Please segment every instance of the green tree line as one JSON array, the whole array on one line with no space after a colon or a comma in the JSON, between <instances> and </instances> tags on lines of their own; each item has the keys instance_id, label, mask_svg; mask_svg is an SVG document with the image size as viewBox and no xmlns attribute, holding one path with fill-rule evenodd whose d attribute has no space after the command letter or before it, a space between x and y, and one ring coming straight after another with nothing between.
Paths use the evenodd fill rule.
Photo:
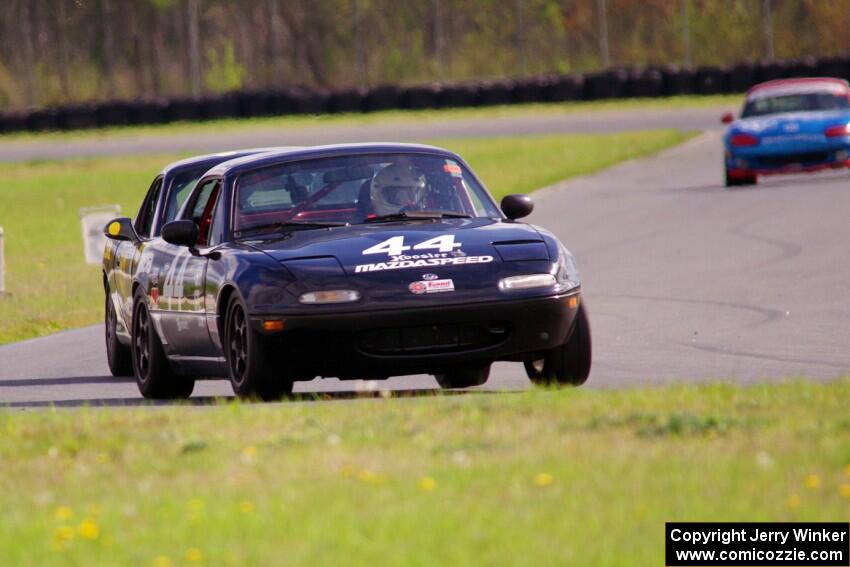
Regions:
<instances>
[{"instance_id":1,"label":"green tree line","mask_svg":"<svg viewBox=\"0 0 850 567\"><path fill-rule=\"evenodd\" d=\"M278 88L296 85L326 88L526 76L535 74L580 72L608 66L678 65L715 65L774 57L786 59L847 53L850 42L850 0L0 0L0 109L33 107L79 101L197 95L240 89Z\"/></svg>"}]
</instances>

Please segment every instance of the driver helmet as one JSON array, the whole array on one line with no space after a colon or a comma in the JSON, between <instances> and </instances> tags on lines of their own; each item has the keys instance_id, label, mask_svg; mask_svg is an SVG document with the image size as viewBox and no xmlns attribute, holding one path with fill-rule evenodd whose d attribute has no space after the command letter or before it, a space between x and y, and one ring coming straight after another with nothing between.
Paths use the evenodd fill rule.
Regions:
<instances>
[{"instance_id":1,"label":"driver helmet","mask_svg":"<svg viewBox=\"0 0 850 567\"><path fill-rule=\"evenodd\" d=\"M392 214L414 209L420 204L425 187L425 179L423 175L413 171L411 167L399 164L391 164L380 170L374 177L371 184L370 195L373 210L375 214L380 215Z\"/></svg>"}]
</instances>

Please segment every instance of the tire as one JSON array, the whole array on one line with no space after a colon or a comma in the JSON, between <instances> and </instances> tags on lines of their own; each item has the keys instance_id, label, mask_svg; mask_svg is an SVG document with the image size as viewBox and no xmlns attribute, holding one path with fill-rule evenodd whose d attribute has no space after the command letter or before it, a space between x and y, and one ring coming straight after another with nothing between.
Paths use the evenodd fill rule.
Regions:
<instances>
[{"instance_id":1,"label":"tire","mask_svg":"<svg viewBox=\"0 0 850 567\"><path fill-rule=\"evenodd\" d=\"M132 328L132 355L133 371L140 392L146 399L186 399L192 394L195 382L194 378L180 376L174 373L166 356L150 315L144 295L141 291L137 291L134 298L134 304Z\"/></svg>"},{"instance_id":2,"label":"tire","mask_svg":"<svg viewBox=\"0 0 850 567\"><path fill-rule=\"evenodd\" d=\"M235 295L230 299L226 313L224 349L231 383L234 393L242 399L259 399L263 401L276 401L291 393L293 384L292 380L273 370L267 352L262 343L262 337L251 328L246 309L239 298Z\"/></svg>"},{"instance_id":3,"label":"tire","mask_svg":"<svg viewBox=\"0 0 850 567\"><path fill-rule=\"evenodd\" d=\"M728 168L725 168L725 187L744 186L756 185L757 181L757 177L753 175L743 178L730 176Z\"/></svg>"},{"instance_id":4,"label":"tire","mask_svg":"<svg viewBox=\"0 0 850 567\"><path fill-rule=\"evenodd\" d=\"M130 349L119 341L116 333L117 323L117 314L115 310L109 294L107 292L105 302L105 336L107 360L111 374L115 377L122 377L133 376L133 368L132 355Z\"/></svg>"},{"instance_id":5,"label":"tire","mask_svg":"<svg viewBox=\"0 0 850 567\"><path fill-rule=\"evenodd\" d=\"M488 380L490 371L490 364L474 365L458 367L444 374L436 374L435 378L442 389L452 389L473 387L482 385Z\"/></svg>"},{"instance_id":6,"label":"tire","mask_svg":"<svg viewBox=\"0 0 850 567\"><path fill-rule=\"evenodd\" d=\"M543 357L535 360L525 362L526 372L532 383L544 385L560 385L579 386L586 382L590 374L592 359L592 346L590 325L583 301L579 307L571 333L563 344L544 353Z\"/></svg>"}]
</instances>

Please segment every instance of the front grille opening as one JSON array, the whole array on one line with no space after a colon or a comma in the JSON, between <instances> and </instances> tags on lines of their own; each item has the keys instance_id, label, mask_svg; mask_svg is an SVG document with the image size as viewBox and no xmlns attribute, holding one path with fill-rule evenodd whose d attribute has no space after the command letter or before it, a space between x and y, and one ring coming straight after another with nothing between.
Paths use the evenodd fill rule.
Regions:
<instances>
[{"instance_id":1,"label":"front grille opening","mask_svg":"<svg viewBox=\"0 0 850 567\"><path fill-rule=\"evenodd\" d=\"M512 329L510 323L497 321L483 324L449 324L381 329L366 332L359 341L359 348L364 353L380 355L430 354L458 352L494 346L506 340L510 335Z\"/></svg>"}]
</instances>

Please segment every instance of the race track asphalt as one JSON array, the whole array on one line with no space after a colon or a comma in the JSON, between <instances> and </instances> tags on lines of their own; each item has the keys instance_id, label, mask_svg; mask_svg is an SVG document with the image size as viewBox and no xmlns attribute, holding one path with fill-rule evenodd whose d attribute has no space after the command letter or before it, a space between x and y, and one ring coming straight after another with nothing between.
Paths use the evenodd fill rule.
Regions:
<instances>
[{"instance_id":1,"label":"race track asphalt","mask_svg":"<svg viewBox=\"0 0 850 567\"><path fill-rule=\"evenodd\" d=\"M764 179L756 188L726 189L721 184L720 130L714 130L652 158L625 163L592 176L565 182L535 193L536 210L529 221L554 231L578 258L593 329L595 359L589 387L625 387L654 383L722 380L749 383L803 376L816 381L850 374L850 257L847 244L850 240L850 179L846 172ZM100 325L0 347L0 402L16 407L94 403L136 404L140 399L134 382L107 377ZM396 378L382 384L320 380L296 385L296 392L333 392L343 398L346 392L375 388L430 390L437 386L430 376ZM520 364L495 364L487 389L514 390L529 386ZM226 381L199 383L195 395L198 400L231 393Z\"/></svg>"},{"instance_id":2,"label":"race track asphalt","mask_svg":"<svg viewBox=\"0 0 850 567\"><path fill-rule=\"evenodd\" d=\"M245 130L231 129L221 132L154 134L128 137L112 136L105 138L86 137L70 141L59 139L44 139L0 141L0 162L144 154L217 152L242 148L361 142L415 142L424 140L465 137L481 137L568 133L601 133L633 130L672 129L700 131L717 126L721 114L735 109L724 105L694 108L604 110L556 114L545 112L489 118L454 118L343 124L287 128L271 127L251 127Z\"/></svg>"}]
</instances>

